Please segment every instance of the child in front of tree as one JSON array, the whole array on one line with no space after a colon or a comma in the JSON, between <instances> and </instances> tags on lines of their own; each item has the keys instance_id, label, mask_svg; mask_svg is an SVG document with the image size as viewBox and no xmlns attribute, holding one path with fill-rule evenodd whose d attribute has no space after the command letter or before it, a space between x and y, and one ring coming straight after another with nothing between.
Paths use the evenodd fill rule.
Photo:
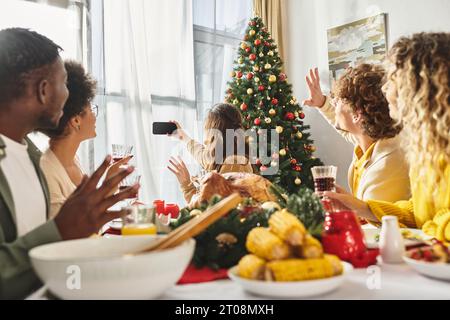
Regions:
<instances>
[{"instance_id":1,"label":"child in front of tree","mask_svg":"<svg viewBox=\"0 0 450 320\"><path fill-rule=\"evenodd\" d=\"M237 108L230 104L222 103L214 106L208 113L205 123L204 129L205 141L203 145L190 137L182 128L178 122L172 121L178 128L173 135L185 143L189 152L202 168L208 172L216 171L219 173L240 172L247 173L253 173L253 168L246 154L238 154L238 138L245 142L245 137L240 134L244 132L241 113ZM176 159L172 157L168 169L175 174L179 182L186 201L190 202L192 196L196 193L196 189L191 179L190 173L182 159ZM233 137L234 141L227 141L227 130L232 130L235 134ZM234 148L226 148L231 144Z\"/></svg>"}]
</instances>

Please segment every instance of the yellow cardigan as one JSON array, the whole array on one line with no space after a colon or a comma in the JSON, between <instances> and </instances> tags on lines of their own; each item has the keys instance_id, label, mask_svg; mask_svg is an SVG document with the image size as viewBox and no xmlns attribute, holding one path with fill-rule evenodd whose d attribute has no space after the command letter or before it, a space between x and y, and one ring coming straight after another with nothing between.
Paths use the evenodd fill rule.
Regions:
<instances>
[{"instance_id":1,"label":"yellow cardigan","mask_svg":"<svg viewBox=\"0 0 450 320\"><path fill-rule=\"evenodd\" d=\"M442 164L445 168L444 179L436 186L436 182L429 179L426 182L419 180L417 174L412 171L410 175L412 190L412 198L408 201L401 201L393 203L369 200L367 202L373 214L381 221L381 218L386 215L394 215L398 217L400 223L408 227L415 228L420 228L428 235L432 236L441 241L450 242L450 164ZM437 191L437 200L433 201L431 192L436 189Z\"/></svg>"}]
</instances>

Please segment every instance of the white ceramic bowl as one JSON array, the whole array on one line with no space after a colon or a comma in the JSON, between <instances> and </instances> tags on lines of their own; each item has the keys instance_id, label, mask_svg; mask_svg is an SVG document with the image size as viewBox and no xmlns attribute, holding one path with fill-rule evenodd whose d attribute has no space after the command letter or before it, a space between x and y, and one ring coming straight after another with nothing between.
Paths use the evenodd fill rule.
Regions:
<instances>
[{"instance_id":1,"label":"white ceramic bowl","mask_svg":"<svg viewBox=\"0 0 450 320\"><path fill-rule=\"evenodd\" d=\"M274 282L255 280L251 280L240 277L237 273L237 265L229 270L228 274L231 279L241 285L244 290L255 295L273 298L306 298L319 296L334 290L341 286L347 276L353 269L352 265L343 261L344 271L342 275L323 279L291 282Z\"/></svg>"},{"instance_id":2,"label":"white ceramic bowl","mask_svg":"<svg viewBox=\"0 0 450 320\"><path fill-rule=\"evenodd\" d=\"M45 245L33 249L29 253L33 267L39 277L50 291L59 298L66 299L150 299L157 298L174 285L180 278L191 260L195 247L195 240L191 239L172 249L132 256L126 256L125 254L143 248L158 237L152 236L131 236L125 237L75 240Z\"/></svg>"},{"instance_id":3,"label":"white ceramic bowl","mask_svg":"<svg viewBox=\"0 0 450 320\"><path fill-rule=\"evenodd\" d=\"M419 273L428 277L443 280L450 281L450 263L433 263L414 259L404 256L403 258L406 263L415 270Z\"/></svg>"}]
</instances>

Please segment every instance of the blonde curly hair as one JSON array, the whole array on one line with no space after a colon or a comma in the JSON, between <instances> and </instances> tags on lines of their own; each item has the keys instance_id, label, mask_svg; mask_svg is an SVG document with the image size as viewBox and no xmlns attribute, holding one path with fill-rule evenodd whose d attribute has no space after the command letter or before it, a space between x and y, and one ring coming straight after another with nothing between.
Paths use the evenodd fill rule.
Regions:
<instances>
[{"instance_id":1,"label":"blonde curly hair","mask_svg":"<svg viewBox=\"0 0 450 320\"><path fill-rule=\"evenodd\" d=\"M450 71L450 33L420 33L407 37L402 37L392 47L388 55L389 71L387 77L387 82L393 82L397 89L397 105L399 120L404 124L405 147L410 165L421 181L433 181L437 184L443 181L446 167L450 162L450 91L449 87ZM430 189L426 191L433 193Z\"/></svg>"}]
</instances>

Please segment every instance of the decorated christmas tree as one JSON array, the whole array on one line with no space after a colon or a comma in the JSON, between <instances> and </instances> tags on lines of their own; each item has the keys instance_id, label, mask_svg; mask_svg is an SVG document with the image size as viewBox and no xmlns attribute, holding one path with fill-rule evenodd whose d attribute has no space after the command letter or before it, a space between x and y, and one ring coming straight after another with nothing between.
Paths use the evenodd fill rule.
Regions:
<instances>
[{"instance_id":1,"label":"decorated christmas tree","mask_svg":"<svg viewBox=\"0 0 450 320\"><path fill-rule=\"evenodd\" d=\"M270 167L279 167L275 174L265 175L268 179L284 188L290 193L295 193L303 186L313 188L313 182L310 168L321 164L320 160L313 156L315 148L308 132L309 127L303 123L305 115L297 99L293 96L291 84L288 83L286 74L282 72L282 62L278 54L277 46L259 17L255 17L249 23L245 37L238 50L238 54L234 64L234 69L231 73L232 80L228 84L226 95L226 101L240 108L243 115L245 128L253 130L259 134L264 131L260 129L275 130L279 135L279 150L272 150L268 147L268 154L263 156L259 153L253 160L261 173L267 172ZM268 138L266 143L271 144Z\"/></svg>"}]
</instances>

